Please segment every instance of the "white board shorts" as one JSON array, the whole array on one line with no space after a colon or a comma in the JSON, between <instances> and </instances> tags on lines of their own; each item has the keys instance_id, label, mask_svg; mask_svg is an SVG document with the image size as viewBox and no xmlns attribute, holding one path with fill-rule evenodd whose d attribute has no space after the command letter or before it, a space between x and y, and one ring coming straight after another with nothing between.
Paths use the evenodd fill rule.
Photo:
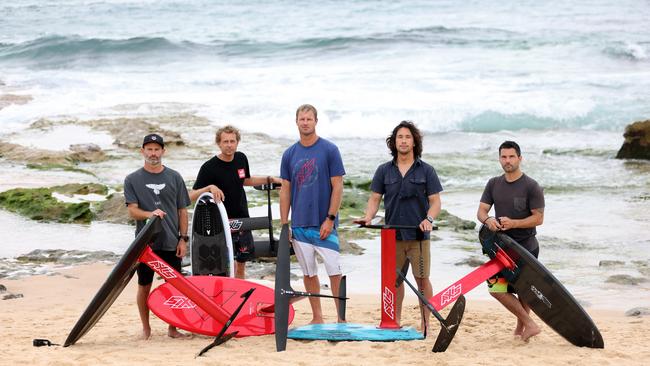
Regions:
<instances>
[{"instance_id":1,"label":"white board shorts","mask_svg":"<svg viewBox=\"0 0 650 366\"><path fill-rule=\"evenodd\" d=\"M318 266L316 258L317 253L323 260L328 276L333 276L342 274L339 261L340 256L339 249L339 241L337 232L334 229L325 240L320 240L320 228L316 227L298 227L292 229L292 244L297 258L304 275L312 278L318 274Z\"/></svg>"}]
</instances>

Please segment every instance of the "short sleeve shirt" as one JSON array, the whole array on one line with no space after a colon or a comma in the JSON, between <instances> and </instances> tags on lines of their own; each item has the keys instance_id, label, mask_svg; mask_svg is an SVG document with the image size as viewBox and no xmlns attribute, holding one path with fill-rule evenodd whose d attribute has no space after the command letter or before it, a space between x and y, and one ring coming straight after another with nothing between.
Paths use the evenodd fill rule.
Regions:
<instances>
[{"instance_id":1,"label":"short sleeve shirt","mask_svg":"<svg viewBox=\"0 0 650 366\"><path fill-rule=\"evenodd\" d=\"M243 187L245 178L251 178L248 161L245 154L239 151L234 154L233 160L229 162L224 161L215 156L203 164L200 169L193 187L194 190L200 189L212 184L216 186L223 191L225 200L223 202L229 218L245 218L249 217L247 198Z\"/></svg>"},{"instance_id":2,"label":"short sleeve shirt","mask_svg":"<svg viewBox=\"0 0 650 366\"><path fill-rule=\"evenodd\" d=\"M524 174L520 178L513 182L509 182L505 179L505 175L491 178L486 185L480 201L489 205L494 205L496 218L504 216L514 219L524 219L532 214L531 209L537 209L544 208L545 202L542 187L533 179ZM504 232L518 242L521 242L531 237L536 235L536 229L534 228L521 228L511 229Z\"/></svg>"},{"instance_id":3,"label":"short sleeve shirt","mask_svg":"<svg viewBox=\"0 0 650 366\"><path fill-rule=\"evenodd\" d=\"M283 155L281 165L281 178L291 182L291 227L319 227L327 217L332 193L331 178L346 175L340 153L336 145L320 136L314 145L306 147L298 142L287 149ZM335 224L339 221L337 216Z\"/></svg>"},{"instance_id":4,"label":"short sleeve shirt","mask_svg":"<svg viewBox=\"0 0 650 366\"><path fill-rule=\"evenodd\" d=\"M416 159L403 178L395 161L390 161L379 166L376 171L371 184L371 191L384 195L385 222L390 225L404 225L417 226L424 220L430 207L428 197L443 190L442 186L434 168L420 159ZM416 240L416 230L397 230L397 240ZM429 233L425 233L425 239L429 239Z\"/></svg>"},{"instance_id":5,"label":"short sleeve shirt","mask_svg":"<svg viewBox=\"0 0 650 366\"><path fill-rule=\"evenodd\" d=\"M175 251L178 244L179 222L178 210L187 207L190 203L188 192L185 184L180 174L167 166L161 173L149 173L143 167L128 175L124 182L124 193L126 204L137 203L139 208L146 211L152 211L159 209L166 213L162 221L163 232L156 237L151 247L155 250ZM145 225L146 221L136 221L136 235Z\"/></svg>"}]
</instances>

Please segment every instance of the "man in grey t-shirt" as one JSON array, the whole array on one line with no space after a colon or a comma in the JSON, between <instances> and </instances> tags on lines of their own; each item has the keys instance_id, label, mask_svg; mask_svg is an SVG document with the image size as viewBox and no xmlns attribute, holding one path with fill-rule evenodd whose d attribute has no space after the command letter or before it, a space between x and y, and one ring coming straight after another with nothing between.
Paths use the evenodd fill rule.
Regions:
<instances>
[{"instance_id":1,"label":"man in grey t-shirt","mask_svg":"<svg viewBox=\"0 0 650 366\"><path fill-rule=\"evenodd\" d=\"M543 224L544 209L545 203L542 189L536 181L523 173L519 168L522 160L520 146L515 141L506 141L499 146L499 160L505 174L492 178L488 182L482 195L477 214L477 218L492 231L501 231L508 235L537 257L539 250L535 227ZM530 309L528 305L516 297L512 288L503 277L497 275L488 281L489 292L494 297L512 313L517 317L517 324L513 334L526 341L531 337L539 334L541 330L529 315ZM489 210L495 205L495 217L489 216Z\"/></svg>"},{"instance_id":2,"label":"man in grey t-shirt","mask_svg":"<svg viewBox=\"0 0 650 366\"><path fill-rule=\"evenodd\" d=\"M181 259L187 251L187 243L189 239L187 235L188 225L187 207L190 203L188 192L184 182L180 174L162 164L162 157L165 152L163 138L156 134L151 134L144 137L141 150L144 160L144 167L128 175L124 182L124 195L130 217L137 221L136 234L144 227L146 220L154 216L160 216L163 229L151 245L153 251L171 266L180 272L181 268ZM143 328L142 339L149 339L151 332L149 320L149 310L146 302L153 282L153 271L146 264L140 263L137 269L138 277L138 284L137 301L139 313ZM175 327L170 325L168 331L168 335L173 338L185 337L189 336L179 332Z\"/></svg>"}]
</instances>

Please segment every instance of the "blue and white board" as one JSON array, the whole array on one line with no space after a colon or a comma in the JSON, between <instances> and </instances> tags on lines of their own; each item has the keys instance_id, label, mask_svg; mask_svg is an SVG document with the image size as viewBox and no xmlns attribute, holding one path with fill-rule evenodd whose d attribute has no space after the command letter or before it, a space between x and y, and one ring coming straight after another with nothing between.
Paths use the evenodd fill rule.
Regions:
<instances>
[{"instance_id":1,"label":"blue and white board","mask_svg":"<svg viewBox=\"0 0 650 366\"><path fill-rule=\"evenodd\" d=\"M230 277L234 277L234 253L228 218L225 208L221 202L215 202L211 193L207 192L200 195L195 204L192 221L192 227L190 243L190 256L192 272L193 275L226 275Z\"/></svg>"},{"instance_id":2,"label":"blue and white board","mask_svg":"<svg viewBox=\"0 0 650 366\"><path fill-rule=\"evenodd\" d=\"M347 323L330 323L326 324L314 324L302 326L289 330L287 337L291 339L308 340L348 341L387 341L410 340L421 340L425 337L412 327L404 327L396 329L381 329L374 325Z\"/></svg>"}]
</instances>

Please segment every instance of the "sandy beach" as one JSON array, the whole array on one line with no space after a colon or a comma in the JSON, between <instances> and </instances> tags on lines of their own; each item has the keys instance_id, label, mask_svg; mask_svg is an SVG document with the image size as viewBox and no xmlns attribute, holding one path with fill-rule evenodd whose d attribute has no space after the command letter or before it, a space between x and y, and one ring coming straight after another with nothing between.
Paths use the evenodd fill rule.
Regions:
<instances>
[{"instance_id":1,"label":"sandy beach","mask_svg":"<svg viewBox=\"0 0 650 366\"><path fill-rule=\"evenodd\" d=\"M100 321L76 344L70 347L32 347L32 338L46 338L55 343L63 343L68 333L110 271L113 265L99 263L68 268L49 276L34 276L3 282L9 292L23 294L22 298L0 301L2 364L56 365L197 364L224 365L228 364L303 365L386 365L409 364L465 365L472 364L486 365L510 363L533 365L603 365L644 364L650 357L650 322L644 317L626 317L622 311L614 311L587 309L600 329L605 341L605 349L579 348L571 345L547 327L528 343L512 340L513 318L493 300L468 300L464 320L453 342L445 353L435 354L430 352L439 328L433 320L432 336L420 341L382 342L364 342L288 341L286 352L276 353L273 335L234 339L213 349L200 358L195 358L197 352L212 341L210 337L196 336L189 340L179 340L166 337L166 324L152 316L153 337L148 341L138 340L139 326L135 301L136 280L132 281ZM379 324L379 299L373 296L349 294L348 320L356 323ZM410 293L405 300L404 325L416 326L420 318L415 297ZM296 303L296 317L292 325L303 325L309 321L308 301ZM324 301L324 307L328 322L334 320L334 309L330 301Z\"/></svg>"},{"instance_id":2,"label":"sandy beach","mask_svg":"<svg viewBox=\"0 0 650 366\"><path fill-rule=\"evenodd\" d=\"M362 365L650 365L650 161L619 155L627 125L650 119L650 2L637 0L548 2L530 1L469 2L412 0L407 2L347 1L296 2L282 1L248 1L34 0L0 2L0 231L4 233L0 253L0 307L0 366L7 365ZM545 222L537 228L541 262L564 285L592 317L604 339L605 349L576 348L547 327L527 344L513 338L515 319L480 286L468 294L464 321L446 353L431 353L440 326L434 320L427 340L384 343L360 342L288 341L287 352L275 353L274 336L233 339L198 358L194 356L213 339L201 335L183 341L167 337L166 324L152 315L153 339L141 341L134 278L99 322L72 347L33 347L32 340L39 337L62 344L83 312L133 238L134 230L124 206L124 177L144 165L140 149L143 136L155 132L163 136L168 148L162 163L180 173L188 188L193 186L203 163L220 152L214 140L216 130L229 123L242 130L238 150L246 154L252 176L279 176L283 152L298 140L295 109L305 102L318 108L318 135L335 143L346 167L339 236L350 245L340 258L349 296L347 317L350 322L377 325L380 318L379 273L381 258L380 233L357 229L351 220L364 216L376 167L392 158L385 139L400 121L413 120L424 135L421 159L434 167L442 185L442 210L431 245L431 280L435 294L486 261L477 238L477 208L488 179L503 173L497 147L505 140L514 140L522 147L522 170L545 189ZM267 193L246 187L251 217L268 216ZM415 295L407 294L402 324L417 327L420 315ZM260 261L246 271L253 278L273 279L273 263ZM300 301L292 327L310 321L309 301ZM271 210L278 239L278 194L271 195ZM323 301L327 322L336 321L333 301ZM630 318L624 312L640 307L646 315ZM302 273L292 261L292 276ZM264 241L269 232L257 230Z\"/></svg>"}]
</instances>

